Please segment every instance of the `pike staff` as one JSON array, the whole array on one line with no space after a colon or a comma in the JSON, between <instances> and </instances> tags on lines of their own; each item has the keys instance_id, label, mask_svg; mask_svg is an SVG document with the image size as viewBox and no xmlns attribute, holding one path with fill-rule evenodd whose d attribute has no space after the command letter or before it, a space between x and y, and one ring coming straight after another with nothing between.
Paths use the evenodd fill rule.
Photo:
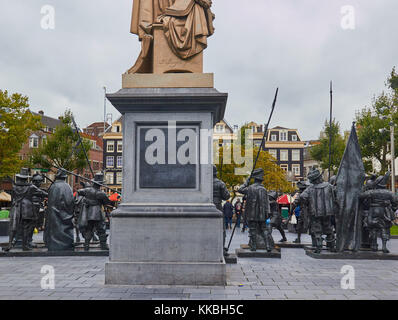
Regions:
<instances>
[{"instance_id":1,"label":"pike staff","mask_svg":"<svg viewBox=\"0 0 398 320\"><path fill-rule=\"evenodd\" d=\"M279 89L277 87L270 115L264 131L264 133L258 152L250 175L249 180L250 181L253 175L253 173L256 168L260 153L263 147L263 144L265 148L265 143L267 138L269 129L269 125L271 121L273 115L277 100ZM236 222L235 225L231 235L227 249L227 253L228 252L234 235L236 228Z\"/></svg>"}]
</instances>

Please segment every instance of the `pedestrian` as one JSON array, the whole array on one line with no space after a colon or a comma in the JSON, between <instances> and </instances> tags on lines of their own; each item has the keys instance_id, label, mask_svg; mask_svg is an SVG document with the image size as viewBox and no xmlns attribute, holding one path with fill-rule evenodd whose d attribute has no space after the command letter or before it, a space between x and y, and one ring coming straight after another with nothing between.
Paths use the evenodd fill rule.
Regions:
<instances>
[{"instance_id":1,"label":"pedestrian","mask_svg":"<svg viewBox=\"0 0 398 320\"><path fill-rule=\"evenodd\" d=\"M241 231L243 234L245 231L248 227L247 217L246 212L246 200L247 199L243 198L242 209L243 226L243 227Z\"/></svg>"},{"instance_id":2,"label":"pedestrian","mask_svg":"<svg viewBox=\"0 0 398 320\"><path fill-rule=\"evenodd\" d=\"M236 223L236 227L239 228L240 228L240 225L242 213L242 204L240 199L238 198L235 204Z\"/></svg>"},{"instance_id":3,"label":"pedestrian","mask_svg":"<svg viewBox=\"0 0 398 320\"><path fill-rule=\"evenodd\" d=\"M226 229L232 229L232 219L234 211L234 209L231 203L230 204L230 200L227 200L223 207L223 211L224 215Z\"/></svg>"}]
</instances>

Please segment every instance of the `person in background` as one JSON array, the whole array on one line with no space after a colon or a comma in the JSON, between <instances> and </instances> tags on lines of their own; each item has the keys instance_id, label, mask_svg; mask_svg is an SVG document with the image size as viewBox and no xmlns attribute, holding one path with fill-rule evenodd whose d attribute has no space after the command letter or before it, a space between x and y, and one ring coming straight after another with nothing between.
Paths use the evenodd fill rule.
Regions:
<instances>
[{"instance_id":1,"label":"person in background","mask_svg":"<svg viewBox=\"0 0 398 320\"><path fill-rule=\"evenodd\" d=\"M241 231L242 232L244 233L247 228L248 228L247 217L245 207L246 209L246 200L247 199L243 198L242 211L243 223L243 227Z\"/></svg>"},{"instance_id":2,"label":"person in background","mask_svg":"<svg viewBox=\"0 0 398 320\"><path fill-rule=\"evenodd\" d=\"M240 225L242 213L242 204L240 199L237 199L236 203L235 204L236 223L237 228L240 228Z\"/></svg>"},{"instance_id":3,"label":"person in background","mask_svg":"<svg viewBox=\"0 0 398 320\"><path fill-rule=\"evenodd\" d=\"M230 200L227 200L223 207L224 218L225 220L225 225L226 229L232 229L232 219L234 211L233 205L230 202Z\"/></svg>"}]
</instances>

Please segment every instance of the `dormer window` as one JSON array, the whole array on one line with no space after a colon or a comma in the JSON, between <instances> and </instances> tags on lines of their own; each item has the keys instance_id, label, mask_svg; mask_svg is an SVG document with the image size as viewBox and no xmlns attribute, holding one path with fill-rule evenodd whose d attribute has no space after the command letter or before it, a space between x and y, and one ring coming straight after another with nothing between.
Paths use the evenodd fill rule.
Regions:
<instances>
[{"instance_id":1,"label":"dormer window","mask_svg":"<svg viewBox=\"0 0 398 320\"><path fill-rule=\"evenodd\" d=\"M280 141L288 141L288 135L287 131L280 131Z\"/></svg>"},{"instance_id":2,"label":"dormer window","mask_svg":"<svg viewBox=\"0 0 398 320\"><path fill-rule=\"evenodd\" d=\"M298 138L296 134L294 134L290 137L292 137L292 141L298 141Z\"/></svg>"},{"instance_id":3,"label":"dormer window","mask_svg":"<svg viewBox=\"0 0 398 320\"><path fill-rule=\"evenodd\" d=\"M271 134L271 141L277 141L277 135L275 134Z\"/></svg>"}]
</instances>

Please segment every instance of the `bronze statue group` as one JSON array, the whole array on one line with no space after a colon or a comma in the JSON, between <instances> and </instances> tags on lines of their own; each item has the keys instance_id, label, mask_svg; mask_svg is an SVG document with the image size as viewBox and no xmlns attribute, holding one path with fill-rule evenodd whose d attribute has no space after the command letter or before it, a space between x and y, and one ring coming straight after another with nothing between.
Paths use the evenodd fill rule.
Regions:
<instances>
[{"instance_id":1,"label":"bronze statue group","mask_svg":"<svg viewBox=\"0 0 398 320\"><path fill-rule=\"evenodd\" d=\"M382 252L388 254L387 243L390 238L390 232L395 216L395 212L398 208L398 197L386 188L390 174L378 177L372 176L367 178L361 189L355 195L350 188L340 190L336 182L337 177L333 177L330 182L325 182L321 172L314 167L308 174L308 181L298 182L299 194L294 203L294 207L300 207L300 213L297 223L297 229L298 237L295 242L300 243L302 233L308 232L311 236L314 253L321 254L326 241L326 249L331 252L356 251L367 249L377 252L378 248L377 240L380 235L382 242ZM272 238L272 228L282 229L282 242L287 241L281 225L281 217L277 208L275 192L269 192L263 187L264 173L263 169L254 169L252 177L255 181L252 185L248 179L239 189L239 193L244 194L246 199L245 213L249 228L249 246L251 251L257 251L259 246L270 252L274 249L274 242ZM221 205L221 199L225 200L230 197L223 182L215 178L214 200L218 209ZM353 206L347 206L347 196L352 198ZM345 219L344 212L348 212L352 219ZM345 196L339 196L339 192Z\"/></svg>"},{"instance_id":2,"label":"bronze statue group","mask_svg":"<svg viewBox=\"0 0 398 320\"><path fill-rule=\"evenodd\" d=\"M108 250L104 208L112 204L105 192L101 191L101 186L104 182L102 173L96 173L92 184L85 183L84 188L77 191L75 197L71 188L66 181L68 174L64 169L58 169L55 180L47 191L41 189L40 187L44 179L39 173L30 178L28 169L22 168L20 174L17 174L12 193L12 206L10 212L9 237L9 244L5 251L12 250L20 236L22 240L22 251L31 251L35 246L32 240L34 230L40 217L39 212L45 208L45 224L43 236L44 243L49 251L71 251L75 250L74 233L76 228L77 238L80 230L84 239L84 250L89 252L91 240L96 232L98 236L101 250ZM46 209L43 204L48 197Z\"/></svg>"}]
</instances>

